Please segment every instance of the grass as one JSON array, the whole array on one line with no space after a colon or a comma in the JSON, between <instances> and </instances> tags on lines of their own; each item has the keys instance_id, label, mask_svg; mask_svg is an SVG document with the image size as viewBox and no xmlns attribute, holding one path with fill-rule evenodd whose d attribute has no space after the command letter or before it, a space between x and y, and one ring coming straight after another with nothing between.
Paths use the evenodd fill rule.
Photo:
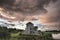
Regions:
<instances>
[{"instance_id":1,"label":"grass","mask_svg":"<svg viewBox=\"0 0 60 40\"><path fill-rule=\"evenodd\" d=\"M9 36L14 37L19 37L20 32L16 33L11 33L11 35Z\"/></svg>"}]
</instances>

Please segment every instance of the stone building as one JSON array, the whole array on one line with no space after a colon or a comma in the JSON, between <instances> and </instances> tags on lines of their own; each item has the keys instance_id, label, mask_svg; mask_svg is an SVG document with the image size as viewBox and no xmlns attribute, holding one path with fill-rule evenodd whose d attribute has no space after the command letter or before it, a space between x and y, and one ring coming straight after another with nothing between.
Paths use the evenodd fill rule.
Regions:
<instances>
[{"instance_id":1,"label":"stone building","mask_svg":"<svg viewBox=\"0 0 60 40\"><path fill-rule=\"evenodd\" d=\"M37 31L38 27L36 26L34 26L34 24L30 22L29 21L26 25L26 27L24 33L24 34L33 35L37 35L38 33L38 29Z\"/></svg>"}]
</instances>

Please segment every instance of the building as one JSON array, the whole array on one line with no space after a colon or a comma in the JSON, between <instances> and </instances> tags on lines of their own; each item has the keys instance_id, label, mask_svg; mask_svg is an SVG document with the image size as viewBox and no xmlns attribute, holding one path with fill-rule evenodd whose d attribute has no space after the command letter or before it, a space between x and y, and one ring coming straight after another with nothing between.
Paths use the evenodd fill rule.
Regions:
<instances>
[{"instance_id":1,"label":"building","mask_svg":"<svg viewBox=\"0 0 60 40\"><path fill-rule=\"evenodd\" d=\"M37 31L38 27L36 26L34 26L34 24L30 22L29 21L26 25L26 30L25 28L24 34L33 35L37 35L38 33L38 29Z\"/></svg>"}]
</instances>

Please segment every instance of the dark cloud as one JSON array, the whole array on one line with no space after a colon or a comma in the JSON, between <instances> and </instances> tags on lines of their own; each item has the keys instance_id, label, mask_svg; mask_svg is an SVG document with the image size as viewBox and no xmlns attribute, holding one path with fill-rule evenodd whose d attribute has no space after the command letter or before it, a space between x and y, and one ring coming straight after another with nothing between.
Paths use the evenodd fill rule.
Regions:
<instances>
[{"instance_id":1,"label":"dark cloud","mask_svg":"<svg viewBox=\"0 0 60 40\"><path fill-rule=\"evenodd\" d=\"M21 19L24 20L26 15L31 16L31 15L34 16L36 14L36 15L44 14L44 13L47 13L47 14L52 14L52 13L57 14L55 16L52 17L50 16L50 17L46 18L48 20L48 22L59 21L57 19L60 19L59 17L60 17L59 12L60 12L59 10L60 10L59 8L60 8L60 5L59 5L60 3L59 3L59 0L27 0L26 2L25 0L0 0L0 7L3 8L5 11L8 11L9 13L5 13L4 15L7 14L11 15L11 16L16 16L17 21L18 20L18 15ZM52 13L44 7L49 7L50 9L49 4L51 4L50 7L53 4L53 6L56 6L54 8L51 9L56 11L52 11ZM39 20L38 19L34 17L34 18L31 19L31 20ZM22 15L23 17L21 18L21 14L24 14ZM20 14L18 14L19 12ZM17 15L14 15L17 14ZM55 8L57 8L55 9ZM15 13L15 12L17 12ZM43 12L41 13L41 12ZM19 15L20 15L20 16ZM29 18L28 18L29 19ZM20 19L19 20L20 20Z\"/></svg>"},{"instance_id":2,"label":"dark cloud","mask_svg":"<svg viewBox=\"0 0 60 40\"><path fill-rule=\"evenodd\" d=\"M13 11L18 12L22 12L22 14L37 14L35 12L38 11L39 13L38 14L41 14L41 12L45 12L44 13L48 12L44 7L45 4L46 6L51 2L49 1L56 2L56 0L26 0L28 1L24 0L0 0L0 6L2 7L7 11Z\"/></svg>"},{"instance_id":3,"label":"dark cloud","mask_svg":"<svg viewBox=\"0 0 60 40\"><path fill-rule=\"evenodd\" d=\"M56 0L58 1L54 3L52 2L50 3L46 9L48 10L47 14L41 16L40 20L44 23L48 24L47 25L46 29L47 27L49 31L50 30L60 30L60 0Z\"/></svg>"},{"instance_id":4,"label":"dark cloud","mask_svg":"<svg viewBox=\"0 0 60 40\"><path fill-rule=\"evenodd\" d=\"M52 25L55 24L54 28L56 26L56 23L57 23L57 26L58 28L57 29L59 29L60 28L60 0L27 0L27 1L26 0L0 0L0 8L3 8L4 10L2 12L5 12L5 14L3 13L6 16L8 14L8 16L6 17L6 19L9 19L10 20L12 18L13 19L13 15L15 18L14 20L21 20L24 21L24 20L40 20L40 22L47 23L49 26L51 23ZM0 17L3 17L2 15ZM34 15L35 17L33 17ZM8 12L10 12L8 13ZM37 17L37 16L39 16ZM11 17L9 18L9 17ZM18 18L18 17L20 17ZM50 27L50 26L48 28ZM53 28L53 27L51 26ZM46 14L45 14L46 13ZM41 15L42 14L42 15ZM44 15L43 14L44 14ZM35 15L36 15L36 16ZM42 17L41 17L42 16ZM5 18L5 17L4 17ZM52 23L53 23L53 24Z\"/></svg>"},{"instance_id":5,"label":"dark cloud","mask_svg":"<svg viewBox=\"0 0 60 40\"><path fill-rule=\"evenodd\" d=\"M7 4L12 5L14 1L15 0L0 0L0 4L5 5L3 4Z\"/></svg>"},{"instance_id":6,"label":"dark cloud","mask_svg":"<svg viewBox=\"0 0 60 40\"><path fill-rule=\"evenodd\" d=\"M48 10L49 11L48 14L50 14L50 15L47 15L48 18L47 18L48 22L60 22L60 0L58 0L56 3L51 4L49 8L52 8ZM49 10L50 10L50 11Z\"/></svg>"}]
</instances>

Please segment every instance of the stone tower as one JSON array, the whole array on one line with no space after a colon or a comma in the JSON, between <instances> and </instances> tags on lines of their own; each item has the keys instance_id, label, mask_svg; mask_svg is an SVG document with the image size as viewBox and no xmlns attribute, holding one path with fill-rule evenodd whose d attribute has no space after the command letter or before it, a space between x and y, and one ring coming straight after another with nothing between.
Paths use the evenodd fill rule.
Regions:
<instances>
[{"instance_id":1,"label":"stone tower","mask_svg":"<svg viewBox=\"0 0 60 40\"><path fill-rule=\"evenodd\" d=\"M39 27L35 27L33 23L29 22L26 24L25 34L34 35L36 35L37 31L37 28Z\"/></svg>"}]
</instances>

